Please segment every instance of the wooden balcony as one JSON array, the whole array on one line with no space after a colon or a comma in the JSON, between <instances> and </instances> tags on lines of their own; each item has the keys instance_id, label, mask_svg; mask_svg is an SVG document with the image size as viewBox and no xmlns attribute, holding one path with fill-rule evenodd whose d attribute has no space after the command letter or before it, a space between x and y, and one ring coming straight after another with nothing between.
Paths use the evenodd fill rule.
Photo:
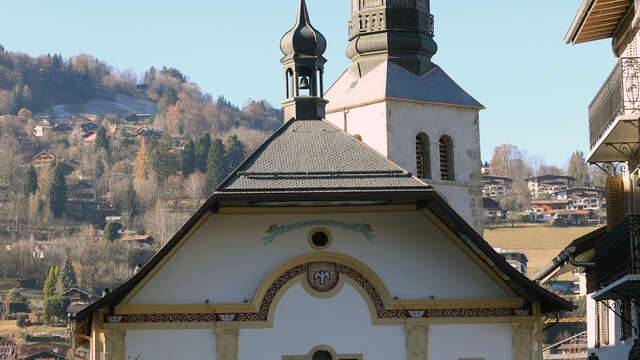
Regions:
<instances>
[{"instance_id":1,"label":"wooden balcony","mask_svg":"<svg viewBox=\"0 0 640 360\"><path fill-rule=\"evenodd\" d=\"M599 146L599 142L603 138L619 116L632 114L637 111L640 111L640 57L621 57L609 76L589 106L589 129L591 150Z\"/></svg>"},{"instance_id":2,"label":"wooden balcony","mask_svg":"<svg viewBox=\"0 0 640 360\"><path fill-rule=\"evenodd\" d=\"M628 216L615 228L595 243L595 260L596 266L595 270L597 283L598 288L604 290L620 280L631 275L640 275L640 216L636 215L632 216ZM631 291L640 293L640 286L635 290L635 285L630 288L628 283L624 284L620 283L617 289L611 288L611 292Z\"/></svg>"}]
</instances>

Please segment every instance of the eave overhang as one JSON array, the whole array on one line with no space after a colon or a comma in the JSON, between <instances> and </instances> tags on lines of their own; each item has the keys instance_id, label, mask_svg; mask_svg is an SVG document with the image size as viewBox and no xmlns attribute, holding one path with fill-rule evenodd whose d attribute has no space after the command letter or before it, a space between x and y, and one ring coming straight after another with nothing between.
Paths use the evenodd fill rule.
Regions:
<instances>
[{"instance_id":1,"label":"eave overhang","mask_svg":"<svg viewBox=\"0 0 640 360\"><path fill-rule=\"evenodd\" d=\"M587 157L587 162L592 164L622 162L639 160L636 159L640 145L640 114L619 115L611 124L601 137L592 148Z\"/></svg>"},{"instance_id":2,"label":"eave overhang","mask_svg":"<svg viewBox=\"0 0 640 360\"><path fill-rule=\"evenodd\" d=\"M633 10L633 3L629 0L583 0L564 39L567 44L576 44L598 40L613 37L616 31L624 20L626 15Z\"/></svg>"},{"instance_id":3,"label":"eave overhang","mask_svg":"<svg viewBox=\"0 0 640 360\"><path fill-rule=\"evenodd\" d=\"M640 274L631 274L625 276L606 287L595 293L592 297L595 301L608 300L622 300L635 299L640 297Z\"/></svg>"}]
</instances>

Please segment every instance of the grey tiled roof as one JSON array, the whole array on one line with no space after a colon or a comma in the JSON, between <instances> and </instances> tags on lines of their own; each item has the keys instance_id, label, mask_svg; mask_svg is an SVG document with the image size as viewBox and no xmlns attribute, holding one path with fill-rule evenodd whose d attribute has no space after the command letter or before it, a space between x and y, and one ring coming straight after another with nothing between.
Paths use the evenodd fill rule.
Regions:
<instances>
[{"instance_id":1,"label":"grey tiled roof","mask_svg":"<svg viewBox=\"0 0 640 360\"><path fill-rule=\"evenodd\" d=\"M222 183L216 191L223 192L284 192L307 191L346 191L427 190L431 189L428 185L413 177L403 169L364 144L326 121L320 120L291 120L275 133L228 178Z\"/></svg>"}]
</instances>

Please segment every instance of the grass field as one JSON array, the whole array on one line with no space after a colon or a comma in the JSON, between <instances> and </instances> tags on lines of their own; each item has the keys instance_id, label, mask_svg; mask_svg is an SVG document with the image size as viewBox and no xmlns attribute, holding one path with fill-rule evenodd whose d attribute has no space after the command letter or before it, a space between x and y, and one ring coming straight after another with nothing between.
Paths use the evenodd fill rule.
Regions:
<instances>
[{"instance_id":1,"label":"grass field","mask_svg":"<svg viewBox=\"0 0 640 360\"><path fill-rule=\"evenodd\" d=\"M508 227L485 229L484 234L485 239L494 247L500 247L509 250L514 250L524 252L528 259L528 277L532 278L538 270L550 261L571 242L577 238L597 229L597 227L555 227L544 224L526 224L513 227Z\"/></svg>"}]
</instances>

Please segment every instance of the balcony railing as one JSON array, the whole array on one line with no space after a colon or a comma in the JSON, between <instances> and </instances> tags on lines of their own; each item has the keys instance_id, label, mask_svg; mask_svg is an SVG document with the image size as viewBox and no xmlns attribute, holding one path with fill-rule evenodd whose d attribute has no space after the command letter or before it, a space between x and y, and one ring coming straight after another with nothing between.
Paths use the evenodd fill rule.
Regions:
<instances>
[{"instance_id":1,"label":"balcony railing","mask_svg":"<svg viewBox=\"0 0 640 360\"><path fill-rule=\"evenodd\" d=\"M629 216L612 231L595 243L596 278L599 288L605 287L619 279L627 275L634 274L640 274L640 216Z\"/></svg>"},{"instance_id":2,"label":"balcony railing","mask_svg":"<svg viewBox=\"0 0 640 360\"><path fill-rule=\"evenodd\" d=\"M589 128L591 149L593 148L616 118L618 115L629 114L640 109L640 57L621 57L611 73L589 106Z\"/></svg>"}]
</instances>

